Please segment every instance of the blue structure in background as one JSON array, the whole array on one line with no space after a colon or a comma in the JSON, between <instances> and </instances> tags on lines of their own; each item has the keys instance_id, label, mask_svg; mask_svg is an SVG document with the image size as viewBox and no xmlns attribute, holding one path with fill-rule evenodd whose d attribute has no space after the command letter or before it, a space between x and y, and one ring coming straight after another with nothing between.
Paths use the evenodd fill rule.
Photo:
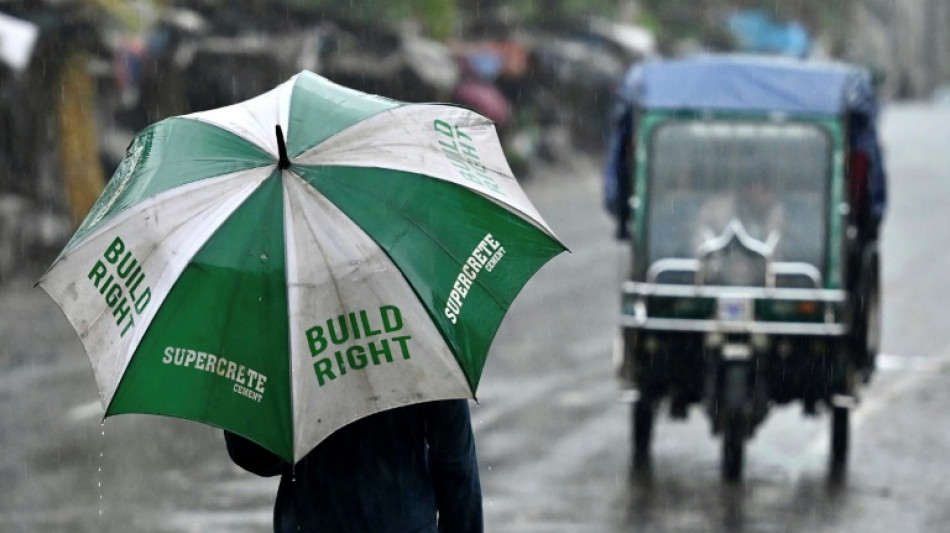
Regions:
<instances>
[{"instance_id":1,"label":"blue structure in background","mask_svg":"<svg viewBox=\"0 0 950 533\"><path fill-rule=\"evenodd\" d=\"M759 10L737 11L727 18L727 27L737 42L740 51L758 53L777 54L803 58L809 55L811 47L811 39L805 27L795 21L784 23L775 20L766 12Z\"/></svg>"}]
</instances>

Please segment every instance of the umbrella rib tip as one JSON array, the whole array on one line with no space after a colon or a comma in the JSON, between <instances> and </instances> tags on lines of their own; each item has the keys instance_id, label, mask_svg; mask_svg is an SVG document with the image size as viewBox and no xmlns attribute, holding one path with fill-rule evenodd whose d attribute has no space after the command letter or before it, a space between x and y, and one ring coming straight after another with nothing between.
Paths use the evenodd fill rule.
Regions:
<instances>
[{"instance_id":1,"label":"umbrella rib tip","mask_svg":"<svg viewBox=\"0 0 950 533\"><path fill-rule=\"evenodd\" d=\"M278 167L283 170L290 167L290 161L288 156L285 141L280 124L275 126L278 148L278 153L279 157L278 162Z\"/></svg>"}]
</instances>

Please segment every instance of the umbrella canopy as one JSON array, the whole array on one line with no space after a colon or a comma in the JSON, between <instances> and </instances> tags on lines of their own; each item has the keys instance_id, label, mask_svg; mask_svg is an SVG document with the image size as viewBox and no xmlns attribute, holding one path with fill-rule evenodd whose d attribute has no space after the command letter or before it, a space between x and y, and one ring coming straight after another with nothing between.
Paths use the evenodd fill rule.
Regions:
<instances>
[{"instance_id":1,"label":"umbrella canopy","mask_svg":"<svg viewBox=\"0 0 950 533\"><path fill-rule=\"evenodd\" d=\"M305 71L271 91L240 104L160 121L139 133L96 205L38 284L57 302L79 335L91 361L106 416L124 413L160 414L204 422L242 435L294 462L338 428L377 411L425 401L474 396L491 342L510 304L529 278L548 260L565 250L511 175L491 121L463 107L437 104L408 104L351 90Z\"/></svg>"}]
</instances>

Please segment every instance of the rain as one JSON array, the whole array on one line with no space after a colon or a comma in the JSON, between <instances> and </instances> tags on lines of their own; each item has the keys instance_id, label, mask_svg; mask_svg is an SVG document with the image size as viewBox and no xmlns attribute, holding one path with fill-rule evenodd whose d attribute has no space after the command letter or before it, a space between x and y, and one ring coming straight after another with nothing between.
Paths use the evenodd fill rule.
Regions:
<instances>
[{"instance_id":1,"label":"rain","mask_svg":"<svg viewBox=\"0 0 950 533\"><path fill-rule=\"evenodd\" d=\"M104 397L81 339L50 295L36 285L86 219L115 207L96 203L105 189L135 169L145 129L164 119L228 106L257 97L306 70L351 89L404 102L457 104L490 119L516 182L569 253L555 254L527 281L502 317L471 404L486 532L925 532L946 530L950 439L950 338L942 296L950 293L950 232L945 231L950 192L950 4L942 0L713 0L413 0L399 3L382 0L0 0L0 415L0 532L271 532L278 479L257 477L231 462L220 428L170 416L126 414L105 418ZM647 262L676 226L700 211L685 202L661 208L662 186L628 199L636 221L621 229L605 205L605 177L624 79L636 67L707 55L725 54L795 62L832 61L860 67L878 97L877 131L887 183L887 203L877 240L880 316L873 369L815 401L769 399L762 414L748 402L738 472L727 465L731 452L708 398L658 397L650 422L648 457L637 459L637 406L647 393L620 365L635 321L656 310L629 301L631 283L646 283ZM694 126L666 129L673 134L634 141L638 176L674 175L692 165L705 170L702 194L732 162L703 160L789 140L811 144L774 150L770 168L825 169L840 182L849 171L842 151L828 163L793 164L847 138L854 125L774 112L750 127L723 126L736 116L697 111L674 117ZM773 276L793 278L778 294L819 280L813 292L826 295L812 324L849 323L851 310L833 307L850 286L832 280L837 251L849 246L850 205L832 205L831 184L804 191L786 184L779 197L790 220L795 195L817 194L829 222L809 235L820 240L816 267L786 258ZM406 343L383 365L369 337L384 330L395 335L396 308L361 307L315 322L367 346L347 361L340 346L327 383L368 368L398 368L410 359ZM789 253L801 232L791 228L776 240L753 234L737 216L700 245L722 253L722 265L767 246ZM692 291L698 267L691 242L681 242L689 257L660 257L655 290ZM835 350L783 337L773 347L784 358L815 357L815 369ZM479 280L515 257L516 245L486 236L492 246ZM461 315L480 304L466 292L477 276L457 271L452 313ZM390 275L391 263L360 259L343 264L353 284L369 274ZM761 336L721 334L737 359L769 342ZM256 403L265 397L264 379L245 385L242 365L226 381ZM840 443L833 411L847 409L844 464L831 459ZM711 334L694 343L699 358L724 341ZM718 312L759 312L723 296ZM96 290L108 295L112 270L96 273ZM188 360L182 350L178 367L205 365L207 352ZM679 301L666 319L683 319L689 302ZM255 253L257 263L277 263L278 254ZM721 148L744 135L747 145Z\"/></svg>"}]
</instances>

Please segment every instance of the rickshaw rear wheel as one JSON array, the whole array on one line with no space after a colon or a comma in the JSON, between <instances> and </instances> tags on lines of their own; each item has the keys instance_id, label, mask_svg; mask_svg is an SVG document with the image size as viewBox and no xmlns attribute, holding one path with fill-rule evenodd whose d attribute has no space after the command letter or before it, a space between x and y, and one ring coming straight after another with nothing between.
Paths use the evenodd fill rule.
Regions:
<instances>
[{"instance_id":1,"label":"rickshaw rear wheel","mask_svg":"<svg viewBox=\"0 0 950 533\"><path fill-rule=\"evenodd\" d=\"M632 406L632 466L635 471L643 471L648 469L650 465L650 453L655 413L654 400L648 397L641 397L634 402Z\"/></svg>"},{"instance_id":2,"label":"rickshaw rear wheel","mask_svg":"<svg viewBox=\"0 0 950 533\"><path fill-rule=\"evenodd\" d=\"M855 361L865 382L869 381L874 370L876 357L879 351L881 319L880 292L878 268L875 262L865 269L858 285L854 313L855 319L851 336L851 349L855 357Z\"/></svg>"},{"instance_id":3,"label":"rickshaw rear wheel","mask_svg":"<svg viewBox=\"0 0 950 533\"><path fill-rule=\"evenodd\" d=\"M830 476L833 481L840 481L844 476L846 472L847 461L849 446L849 438L850 426L849 417L850 409L846 407L833 406L831 412L831 432L830 455Z\"/></svg>"},{"instance_id":4,"label":"rickshaw rear wheel","mask_svg":"<svg viewBox=\"0 0 950 533\"><path fill-rule=\"evenodd\" d=\"M748 425L748 419L745 412L748 371L748 366L744 364L727 364L725 368L722 396L723 422L722 474L724 479L729 482L735 482L740 480L742 476L744 457L744 448Z\"/></svg>"},{"instance_id":5,"label":"rickshaw rear wheel","mask_svg":"<svg viewBox=\"0 0 950 533\"><path fill-rule=\"evenodd\" d=\"M745 423L743 418L739 416L730 416L726 421L724 426L723 441L723 464L722 466L724 479L729 482L736 482L740 480L742 476L744 457L744 433Z\"/></svg>"},{"instance_id":6,"label":"rickshaw rear wheel","mask_svg":"<svg viewBox=\"0 0 950 533\"><path fill-rule=\"evenodd\" d=\"M881 308L879 278L875 274L870 284L865 311L866 315L864 327L864 353L867 365L866 369L867 377L869 377L875 366L876 358L880 348Z\"/></svg>"}]
</instances>

